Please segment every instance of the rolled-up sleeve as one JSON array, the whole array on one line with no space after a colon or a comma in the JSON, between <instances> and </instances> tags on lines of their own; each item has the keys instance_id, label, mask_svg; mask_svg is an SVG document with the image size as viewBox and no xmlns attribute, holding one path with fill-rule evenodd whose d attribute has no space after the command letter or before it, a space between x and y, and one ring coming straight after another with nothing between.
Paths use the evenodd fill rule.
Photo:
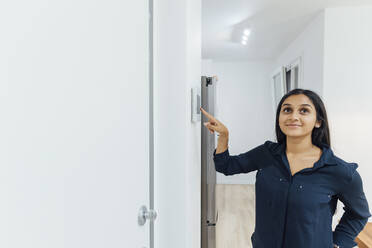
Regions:
<instances>
[{"instance_id":1,"label":"rolled-up sleeve","mask_svg":"<svg viewBox=\"0 0 372 248\"><path fill-rule=\"evenodd\" d=\"M216 154L216 149L214 150L213 155L213 159L215 164L215 168L217 172L223 173L225 175L232 175L242 173L247 173L256 170L269 159L273 157L272 156L268 148L272 142L266 141L265 143L254 148L244 153L237 155L230 155L228 149L222 153Z\"/></svg>"},{"instance_id":2,"label":"rolled-up sleeve","mask_svg":"<svg viewBox=\"0 0 372 248\"><path fill-rule=\"evenodd\" d=\"M343 248L350 248L355 246L358 244L354 241L357 236L363 229L371 215L368 204L363 189L362 179L356 169L359 166L355 163L352 163L353 168L351 174L351 178L350 182L345 185L342 191L337 195L341 202L343 202L344 206L343 208L345 211L340 221L336 227L333 233L333 242Z\"/></svg>"}]
</instances>

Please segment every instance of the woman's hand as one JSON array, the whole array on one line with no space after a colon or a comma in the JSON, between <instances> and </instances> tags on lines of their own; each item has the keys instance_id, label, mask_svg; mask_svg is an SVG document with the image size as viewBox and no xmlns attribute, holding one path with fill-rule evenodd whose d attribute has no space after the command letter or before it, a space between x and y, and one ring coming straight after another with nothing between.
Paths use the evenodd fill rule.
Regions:
<instances>
[{"instance_id":1,"label":"woman's hand","mask_svg":"<svg viewBox=\"0 0 372 248\"><path fill-rule=\"evenodd\" d=\"M228 129L219 121L207 112L202 108L200 106L200 109L204 115L208 118L208 122L205 122L204 124L207 129L212 133L214 133L214 131L218 132L220 135L221 136L225 136L227 137L229 133Z\"/></svg>"}]
</instances>

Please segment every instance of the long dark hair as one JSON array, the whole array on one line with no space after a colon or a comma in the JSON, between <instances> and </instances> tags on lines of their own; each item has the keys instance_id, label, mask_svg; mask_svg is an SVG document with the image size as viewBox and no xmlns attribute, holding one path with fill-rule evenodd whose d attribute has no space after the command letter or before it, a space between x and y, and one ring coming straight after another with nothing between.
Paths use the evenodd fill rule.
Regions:
<instances>
[{"instance_id":1,"label":"long dark hair","mask_svg":"<svg viewBox=\"0 0 372 248\"><path fill-rule=\"evenodd\" d=\"M331 145L329 132L329 128L326 110L323 102L318 94L310 90L303 89L297 88L290 91L283 96L279 103L277 107L276 116L276 121L275 130L276 134L277 142L280 143L286 142L286 136L281 130L279 124L279 117L282 103L286 100L285 99L292 95L297 95L302 94L307 96L312 102L315 107L316 113L316 117L317 121L321 121L321 126L318 128L314 128L311 135L312 143L313 144L319 147L322 147L324 143L330 147Z\"/></svg>"}]
</instances>

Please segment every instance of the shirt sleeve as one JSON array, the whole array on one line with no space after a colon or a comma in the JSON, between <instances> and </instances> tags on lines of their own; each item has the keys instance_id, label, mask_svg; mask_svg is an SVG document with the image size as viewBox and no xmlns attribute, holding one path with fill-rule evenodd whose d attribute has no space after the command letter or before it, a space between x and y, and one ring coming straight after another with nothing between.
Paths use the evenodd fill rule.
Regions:
<instances>
[{"instance_id":1,"label":"shirt sleeve","mask_svg":"<svg viewBox=\"0 0 372 248\"><path fill-rule=\"evenodd\" d=\"M269 147L273 142L267 140L265 143L254 148L244 153L237 155L230 155L228 149L222 153L216 154L216 148L213 153L213 158L215 166L216 171L224 174L225 175L232 175L242 173L247 173L256 170L266 163L272 156L270 152Z\"/></svg>"},{"instance_id":2,"label":"shirt sleeve","mask_svg":"<svg viewBox=\"0 0 372 248\"><path fill-rule=\"evenodd\" d=\"M369 207L363 189L362 180L359 173L356 171L357 165L356 163L352 163L353 168L352 170L351 181L349 182L338 196L341 202L343 202L344 206L343 208L345 211L340 221L336 227L333 233L333 239L334 243L338 245L342 248L350 248L355 246L358 244L354 241L357 236L363 229L371 215L369 211Z\"/></svg>"}]
</instances>

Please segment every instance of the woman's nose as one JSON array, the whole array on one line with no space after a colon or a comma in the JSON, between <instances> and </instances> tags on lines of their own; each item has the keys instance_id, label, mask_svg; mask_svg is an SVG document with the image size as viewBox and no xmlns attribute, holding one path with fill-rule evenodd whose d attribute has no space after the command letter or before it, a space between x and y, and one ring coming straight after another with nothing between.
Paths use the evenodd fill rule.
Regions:
<instances>
[{"instance_id":1,"label":"woman's nose","mask_svg":"<svg viewBox=\"0 0 372 248\"><path fill-rule=\"evenodd\" d=\"M299 120L299 117L297 113L292 113L289 117L289 119L294 120Z\"/></svg>"}]
</instances>

